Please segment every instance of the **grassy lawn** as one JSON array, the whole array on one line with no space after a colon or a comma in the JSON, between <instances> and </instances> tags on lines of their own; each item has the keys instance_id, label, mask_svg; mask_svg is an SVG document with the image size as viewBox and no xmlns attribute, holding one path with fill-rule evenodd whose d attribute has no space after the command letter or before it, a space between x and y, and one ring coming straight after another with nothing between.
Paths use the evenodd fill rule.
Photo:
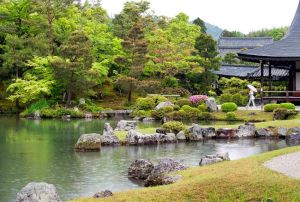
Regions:
<instances>
[{"instance_id":1,"label":"grassy lawn","mask_svg":"<svg viewBox=\"0 0 300 202\"><path fill-rule=\"evenodd\" d=\"M155 134L156 132L156 128L144 128L142 129L138 129L137 131L143 134ZM125 141L126 136L128 133L128 131L116 131L115 134L121 141Z\"/></svg>"},{"instance_id":2,"label":"grassy lawn","mask_svg":"<svg viewBox=\"0 0 300 202\"><path fill-rule=\"evenodd\" d=\"M185 171L179 172L183 176L182 180L172 185L149 188L145 188L118 193L114 193L113 197L102 200L114 202L119 201L177 201L226 201L230 202L235 201L261 201L270 198L274 201L279 202L296 201L300 201L300 181L289 178L283 175L270 170L264 167L263 163L277 156L289 153L300 151L300 147L293 147L271 152L235 161L226 162L205 167L199 167L191 168ZM75 200L72 202L92 202L101 201L94 199L88 198Z\"/></svg>"},{"instance_id":3,"label":"grassy lawn","mask_svg":"<svg viewBox=\"0 0 300 202\"><path fill-rule=\"evenodd\" d=\"M271 121L273 118L273 113L261 111L248 111L240 110L235 112L236 116L239 120L246 121L258 122L267 121ZM219 120L226 120L226 113L222 112L214 112L216 113L211 113Z\"/></svg>"}]
</instances>

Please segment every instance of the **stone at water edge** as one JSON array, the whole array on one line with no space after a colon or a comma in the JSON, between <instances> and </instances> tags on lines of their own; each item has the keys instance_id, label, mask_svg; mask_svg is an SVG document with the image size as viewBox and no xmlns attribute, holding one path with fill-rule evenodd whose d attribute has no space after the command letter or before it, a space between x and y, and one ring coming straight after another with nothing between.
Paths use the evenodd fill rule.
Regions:
<instances>
[{"instance_id":1,"label":"stone at water edge","mask_svg":"<svg viewBox=\"0 0 300 202\"><path fill-rule=\"evenodd\" d=\"M236 129L226 128L220 128L222 129L218 129L216 133L217 133L216 136L217 139L228 139L237 138L237 131Z\"/></svg>"},{"instance_id":2,"label":"stone at water edge","mask_svg":"<svg viewBox=\"0 0 300 202\"><path fill-rule=\"evenodd\" d=\"M215 99L214 98L210 98L206 100L206 105L209 112L214 112L218 111L218 107Z\"/></svg>"},{"instance_id":3,"label":"stone at water edge","mask_svg":"<svg viewBox=\"0 0 300 202\"><path fill-rule=\"evenodd\" d=\"M21 190L17 195L16 202L62 202L62 201L59 196L54 185L45 183L44 182L38 183L33 182L28 184L23 188Z\"/></svg>"},{"instance_id":4,"label":"stone at water edge","mask_svg":"<svg viewBox=\"0 0 300 202\"><path fill-rule=\"evenodd\" d=\"M195 124L193 124L192 127L191 127L187 130L189 134L189 140L194 141L196 141L203 140L204 136L203 138L202 128L199 125Z\"/></svg>"},{"instance_id":5,"label":"stone at water edge","mask_svg":"<svg viewBox=\"0 0 300 202\"><path fill-rule=\"evenodd\" d=\"M143 159L138 159L140 160L136 160L129 166L128 171L128 177L140 180L144 180L148 178L148 177L151 173L154 167L154 165L151 161Z\"/></svg>"},{"instance_id":6,"label":"stone at water edge","mask_svg":"<svg viewBox=\"0 0 300 202\"><path fill-rule=\"evenodd\" d=\"M209 165L225 161L229 161L230 160L229 155L230 154L226 153L224 154L208 155L204 156L200 159L199 166L202 166Z\"/></svg>"},{"instance_id":7,"label":"stone at water edge","mask_svg":"<svg viewBox=\"0 0 300 202\"><path fill-rule=\"evenodd\" d=\"M175 106L172 102L166 101L168 102L162 102L158 104L155 108L155 110L159 110L166 107L174 107Z\"/></svg>"},{"instance_id":8,"label":"stone at water edge","mask_svg":"<svg viewBox=\"0 0 300 202\"><path fill-rule=\"evenodd\" d=\"M101 141L103 145L118 145L120 144L120 140L119 139L115 134L113 129L109 123L105 123L102 138L101 136Z\"/></svg>"},{"instance_id":9,"label":"stone at water edge","mask_svg":"<svg viewBox=\"0 0 300 202\"><path fill-rule=\"evenodd\" d=\"M75 145L75 150L79 152L94 151L100 151L101 149L101 135L99 134L94 133L92 134L85 134L81 135L76 144Z\"/></svg>"},{"instance_id":10,"label":"stone at water edge","mask_svg":"<svg viewBox=\"0 0 300 202\"><path fill-rule=\"evenodd\" d=\"M146 187L150 186L154 186L170 184L172 181L172 183L181 178L179 177L169 176L167 175L168 173L178 171L187 169L187 167L180 162L172 159L164 159L160 161L158 165L154 166L154 167L151 173L147 179L146 178L145 185Z\"/></svg>"},{"instance_id":11,"label":"stone at water edge","mask_svg":"<svg viewBox=\"0 0 300 202\"><path fill-rule=\"evenodd\" d=\"M130 121L122 120L120 121L119 121L115 130L118 131L126 131L135 130L137 125L137 121Z\"/></svg>"},{"instance_id":12,"label":"stone at water edge","mask_svg":"<svg viewBox=\"0 0 300 202\"><path fill-rule=\"evenodd\" d=\"M240 138L247 137L245 138L250 137L254 137L255 135L256 128L255 125L250 124L247 124L239 126L238 130L236 135Z\"/></svg>"},{"instance_id":13,"label":"stone at water edge","mask_svg":"<svg viewBox=\"0 0 300 202\"><path fill-rule=\"evenodd\" d=\"M281 137L286 137L288 134L288 129L287 128L279 127L277 130L278 135Z\"/></svg>"},{"instance_id":14,"label":"stone at water edge","mask_svg":"<svg viewBox=\"0 0 300 202\"><path fill-rule=\"evenodd\" d=\"M176 136L176 139L179 141L185 141L186 139L186 137L184 131L179 132Z\"/></svg>"},{"instance_id":15,"label":"stone at water edge","mask_svg":"<svg viewBox=\"0 0 300 202\"><path fill-rule=\"evenodd\" d=\"M256 137L272 137L274 135L272 131L266 128L263 128L261 129L256 130L255 134L256 132Z\"/></svg>"},{"instance_id":16,"label":"stone at water edge","mask_svg":"<svg viewBox=\"0 0 300 202\"><path fill-rule=\"evenodd\" d=\"M106 190L104 191L99 192L95 194L94 194L93 198L105 198L113 196L113 194L110 190Z\"/></svg>"}]
</instances>

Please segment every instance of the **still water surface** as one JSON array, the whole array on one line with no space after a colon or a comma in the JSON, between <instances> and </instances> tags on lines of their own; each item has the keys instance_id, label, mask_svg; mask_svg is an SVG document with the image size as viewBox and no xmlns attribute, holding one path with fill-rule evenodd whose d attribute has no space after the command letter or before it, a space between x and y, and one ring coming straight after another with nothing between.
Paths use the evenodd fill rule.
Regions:
<instances>
[{"instance_id":1,"label":"still water surface","mask_svg":"<svg viewBox=\"0 0 300 202\"><path fill-rule=\"evenodd\" d=\"M0 201L7 202L14 201L16 197L16 193L28 183L33 181L50 183L56 186L61 197L65 200L81 197L91 196L95 193L102 190L107 189L114 191L121 191L140 187L139 185L129 180L126 176L127 169L131 162L139 158L143 158L150 159L156 162L161 158L170 157L183 161L186 165L193 166L197 166L201 155L229 152L231 159L237 159L264 152L283 148L287 146L286 141L264 140L213 141L207 141L203 143L190 143L170 144L154 146L128 147L104 147L100 153L74 153L73 147L80 135L84 133L101 133L105 122L110 122L114 127L118 120L91 120L93 121L79 120L66 121L58 120L47 120L37 121L22 119L17 119L13 117L0 117ZM141 123L138 127L146 127L159 126L155 123L146 125Z\"/></svg>"}]
</instances>

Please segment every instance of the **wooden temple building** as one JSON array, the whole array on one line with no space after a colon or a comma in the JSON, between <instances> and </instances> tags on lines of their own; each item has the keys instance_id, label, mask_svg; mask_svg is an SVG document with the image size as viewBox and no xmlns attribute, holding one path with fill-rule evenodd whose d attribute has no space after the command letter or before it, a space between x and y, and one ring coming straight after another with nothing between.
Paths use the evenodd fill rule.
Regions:
<instances>
[{"instance_id":1,"label":"wooden temple building","mask_svg":"<svg viewBox=\"0 0 300 202\"><path fill-rule=\"evenodd\" d=\"M290 102L300 102L300 1L293 21L287 33L283 39L264 46L249 50L242 51L237 54L241 60L253 62L260 64L261 98L261 102L264 103L265 101ZM272 69L283 69L288 71L288 85L286 91L271 91L272 87ZM263 90L264 85L268 85L268 91ZM268 79L265 79L265 71L268 71ZM268 84L266 81L264 80L268 80Z\"/></svg>"}]
</instances>

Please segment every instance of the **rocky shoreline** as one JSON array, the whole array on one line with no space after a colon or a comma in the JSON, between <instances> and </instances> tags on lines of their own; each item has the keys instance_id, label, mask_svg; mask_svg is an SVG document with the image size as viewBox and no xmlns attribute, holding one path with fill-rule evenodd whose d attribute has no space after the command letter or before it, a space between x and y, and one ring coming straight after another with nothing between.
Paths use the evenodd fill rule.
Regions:
<instances>
[{"instance_id":1,"label":"rocky shoreline","mask_svg":"<svg viewBox=\"0 0 300 202\"><path fill-rule=\"evenodd\" d=\"M100 151L102 146L129 146L150 145L172 143L184 142L203 141L209 139L232 139L230 140L239 139L256 139L260 138L279 139L283 139L296 141L300 141L300 128L291 128L291 129L280 127L256 128L253 123L247 123L238 127L237 129L229 128L224 128L216 129L212 127L205 128L197 124L194 124L185 130L175 133L170 132L162 128L158 128L155 134L143 134L137 131L137 121L129 121L121 120L118 124L115 130L111 127L109 123L105 123L103 134L85 134L81 136L75 146L75 151ZM128 131L124 141L122 141L116 136L115 131Z\"/></svg>"}]
</instances>

